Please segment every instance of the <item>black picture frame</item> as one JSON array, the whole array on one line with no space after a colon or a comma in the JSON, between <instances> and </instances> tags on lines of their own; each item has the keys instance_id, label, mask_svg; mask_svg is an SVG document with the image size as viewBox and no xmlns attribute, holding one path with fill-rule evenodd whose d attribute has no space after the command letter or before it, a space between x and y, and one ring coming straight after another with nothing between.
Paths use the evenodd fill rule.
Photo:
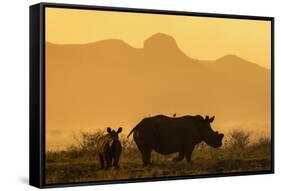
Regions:
<instances>
[{"instance_id":1,"label":"black picture frame","mask_svg":"<svg viewBox=\"0 0 281 191\"><path fill-rule=\"evenodd\" d=\"M246 175L269 174L274 173L274 17L253 16L210 13L189 12L164 10L143 9L112 7L97 6L51 3L41 3L30 6L30 89L30 132L29 147L30 151L29 156L29 180L30 185L40 188L47 188L73 186L93 185L119 183L127 183L152 181L175 180L182 179L215 177L238 176ZM271 170L262 171L240 172L237 173L197 175L156 178L146 178L136 179L87 182L72 183L54 184L46 184L45 181L45 8L49 7L56 8L62 8L88 10L96 10L122 12L144 13L155 14L173 15L192 16L238 19L257 20L271 21Z\"/></svg>"}]
</instances>

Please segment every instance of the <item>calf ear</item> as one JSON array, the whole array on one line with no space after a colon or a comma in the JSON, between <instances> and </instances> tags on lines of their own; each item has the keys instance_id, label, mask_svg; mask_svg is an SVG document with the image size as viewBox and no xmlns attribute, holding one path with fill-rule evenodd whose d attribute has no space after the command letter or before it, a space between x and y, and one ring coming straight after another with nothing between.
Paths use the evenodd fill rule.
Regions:
<instances>
[{"instance_id":1,"label":"calf ear","mask_svg":"<svg viewBox=\"0 0 281 191\"><path fill-rule=\"evenodd\" d=\"M214 120L215 116L214 116L208 120L210 121L208 122L212 123Z\"/></svg>"},{"instance_id":2,"label":"calf ear","mask_svg":"<svg viewBox=\"0 0 281 191\"><path fill-rule=\"evenodd\" d=\"M122 127L120 127L119 129L118 127L117 133L121 133L122 131Z\"/></svg>"},{"instance_id":3,"label":"calf ear","mask_svg":"<svg viewBox=\"0 0 281 191\"><path fill-rule=\"evenodd\" d=\"M110 133L111 133L111 128L109 127L107 127L107 132Z\"/></svg>"}]
</instances>

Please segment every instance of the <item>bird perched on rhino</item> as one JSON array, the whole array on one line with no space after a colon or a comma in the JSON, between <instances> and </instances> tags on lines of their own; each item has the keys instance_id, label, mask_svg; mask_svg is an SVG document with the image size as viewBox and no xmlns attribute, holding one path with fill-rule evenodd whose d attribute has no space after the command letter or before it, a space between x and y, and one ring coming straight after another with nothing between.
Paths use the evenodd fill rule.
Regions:
<instances>
[{"instance_id":1,"label":"bird perched on rhino","mask_svg":"<svg viewBox=\"0 0 281 191\"><path fill-rule=\"evenodd\" d=\"M110 168L112 165L112 161L114 167L117 168L119 167L118 162L119 164L119 160L122 150L122 146L120 141L119 140L119 133L123 132L121 126L117 131L113 130L109 127L107 129L107 134L99 138L97 142L97 149L99 157L101 168L106 169Z\"/></svg>"}]
</instances>

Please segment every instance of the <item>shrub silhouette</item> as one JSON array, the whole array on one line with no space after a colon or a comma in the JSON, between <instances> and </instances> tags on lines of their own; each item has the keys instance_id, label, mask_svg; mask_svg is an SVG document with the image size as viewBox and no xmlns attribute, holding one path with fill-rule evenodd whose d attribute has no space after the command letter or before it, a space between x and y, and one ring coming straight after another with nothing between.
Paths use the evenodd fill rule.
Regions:
<instances>
[{"instance_id":1,"label":"shrub silhouette","mask_svg":"<svg viewBox=\"0 0 281 191\"><path fill-rule=\"evenodd\" d=\"M229 142L230 146L235 148L242 149L246 147L249 143L250 141L250 137L251 133L250 132L246 132L241 130L236 129L231 132L230 132L229 136L230 136Z\"/></svg>"}]
</instances>

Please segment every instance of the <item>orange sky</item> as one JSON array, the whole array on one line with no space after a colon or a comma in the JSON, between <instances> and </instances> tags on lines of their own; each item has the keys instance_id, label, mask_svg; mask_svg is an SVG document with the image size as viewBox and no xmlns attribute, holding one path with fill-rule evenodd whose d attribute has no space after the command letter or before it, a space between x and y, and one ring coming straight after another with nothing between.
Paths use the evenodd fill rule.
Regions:
<instances>
[{"instance_id":1,"label":"orange sky","mask_svg":"<svg viewBox=\"0 0 281 191\"><path fill-rule=\"evenodd\" d=\"M61 149L74 143L74 136L78 136L80 131L95 131L109 126L115 128L122 126L124 135L144 117L159 114L171 115L176 112L180 115L217 115L214 125L216 129L221 129L234 126L270 131L270 71L245 61L250 61L270 69L270 22L247 20L165 15L128 13L86 10L47 8L46 13L46 41L58 44L83 44L81 45L55 45L50 43L46 43L46 133L47 149ZM196 59L213 60L229 54L236 55L246 60L238 59L234 56L226 57L221 65L226 67L200 70L194 65L190 64L185 55ZM143 47L144 40L153 35L154 39L150 44L156 43L153 54L149 54ZM218 74L225 72L233 80L229 81ZM107 39L120 39L139 50L129 47L120 41ZM106 39L107 41L85 45L87 43L100 41ZM242 125L242 118L249 123ZM177 46L183 51L183 55ZM230 120L230 124L225 123Z\"/></svg>"},{"instance_id":2,"label":"orange sky","mask_svg":"<svg viewBox=\"0 0 281 191\"><path fill-rule=\"evenodd\" d=\"M228 54L234 54L265 67L270 69L270 43L271 33L269 21L260 21L235 19L212 18L169 15L144 14L117 12L102 11L54 8L46 8L46 41L61 44L80 44L98 41L100 40L113 38L122 40L134 47L142 47L145 39L154 34L160 32L173 36L176 40L180 48L189 56L200 59L213 60Z\"/></svg>"}]
</instances>

